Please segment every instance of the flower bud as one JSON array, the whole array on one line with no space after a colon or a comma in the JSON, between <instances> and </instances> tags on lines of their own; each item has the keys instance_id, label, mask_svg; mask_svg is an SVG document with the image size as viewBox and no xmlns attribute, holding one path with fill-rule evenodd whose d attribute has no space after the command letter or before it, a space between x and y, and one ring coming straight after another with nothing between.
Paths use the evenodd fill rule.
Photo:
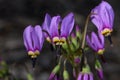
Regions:
<instances>
[{"instance_id":1,"label":"flower bud","mask_svg":"<svg viewBox=\"0 0 120 80\"><path fill-rule=\"evenodd\" d=\"M91 71L90 70L89 66L87 65L85 65L82 69L82 70L79 74L77 80L93 80L93 75Z\"/></svg>"},{"instance_id":2,"label":"flower bud","mask_svg":"<svg viewBox=\"0 0 120 80\"><path fill-rule=\"evenodd\" d=\"M69 74L67 70L64 70L63 72L63 76L64 80L69 80Z\"/></svg>"},{"instance_id":3,"label":"flower bud","mask_svg":"<svg viewBox=\"0 0 120 80\"><path fill-rule=\"evenodd\" d=\"M56 65L58 66L55 66L50 75L48 80L53 80L57 72L58 73L60 69L60 64Z\"/></svg>"},{"instance_id":4,"label":"flower bud","mask_svg":"<svg viewBox=\"0 0 120 80\"><path fill-rule=\"evenodd\" d=\"M76 36L80 39L81 39L81 35L80 28L77 24L76 27Z\"/></svg>"},{"instance_id":5,"label":"flower bud","mask_svg":"<svg viewBox=\"0 0 120 80\"><path fill-rule=\"evenodd\" d=\"M95 63L95 68L97 72L98 76L100 79L101 80L103 80L103 72L102 67L99 61L97 59Z\"/></svg>"}]
</instances>

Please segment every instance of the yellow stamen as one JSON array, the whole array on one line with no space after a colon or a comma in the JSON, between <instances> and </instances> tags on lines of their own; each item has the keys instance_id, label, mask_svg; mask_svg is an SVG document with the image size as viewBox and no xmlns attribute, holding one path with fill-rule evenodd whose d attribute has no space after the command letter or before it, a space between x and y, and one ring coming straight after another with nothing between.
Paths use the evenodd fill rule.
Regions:
<instances>
[{"instance_id":1,"label":"yellow stamen","mask_svg":"<svg viewBox=\"0 0 120 80\"><path fill-rule=\"evenodd\" d=\"M45 39L49 42L51 42L51 39L48 37Z\"/></svg>"},{"instance_id":2,"label":"yellow stamen","mask_svg":"<svg viewBox=\"0 0 120 80\"><path fill-rule=\"evenodd\" d=\"M36 55L32 55L31 58L36 58L37 56Z\"/></svg>"},{"instance_id":3,"label":"yellow stamen","mask_svg":"<svg viewBox=\"0 0 120 80\"><path fill-rule=\"evenodd\" d=\"M64 43L66 40L65 36L64 38L63 36L61 39L60 37L60 42Z\"/></svg>"},{"instance_id":4,"label":"yellow stamen","mask_svg":"<svg viewBox=\"0 0 120 80\"><path fill-rule=\"evenodd\" d=\"M35 58L40 54L38 50L34 51L36 52L30 51L29 50L28 54L31 58Z\"/></svg>"},{"instance_id":5,"label":"yellow stamen","mask_svg":"<svg viewBox=\"0 0 120 80\"><path fill-rule=\"evenodd\" d=\"M106 36L110 35L112 31L113 30L111 30L107 28L105 28L101 33Z\"/></svg>"},{"instance_id":6,"label":"yellow stamen","mask_svg":"<svg viewBox=\"0 0 120 80\"><path fill-rule=\"evenodd\" d=\"M102 55L104 53L104 49L99 49L97 53L100 55Z\"/></svg>"},{"instance_id":7,"label":"yellow stamen","mask_svg":"<svg viewBox=\"0 0 120 80\"><path fill-rule=\"evenodd\" d=\"M53 40L54 44L55 43L60 41L59 37L54 37Z\"/></svg>"},{"instance_id":8,"label":"yellow stamen","mask_svg":"<svg viewBox=\"0 0 120 80\"><path fill-rule=\"evenodd\" d=\"M59 38L60 37L55 37L54 36L53 41L55 44L56 45L61 45L66 41L65 37Z\"/></svg>"},{"instance_id":9,"label":"yellow stamen","mask_svg":"<svg viewBox=\"0 0 120 80\"><path fill-rule=\"evenodd\" d=\"M30 54L30 56L34 54L34 52L33 51L29 51L28 54L29 56Z\"/></svg>"},{"instance_id":10,"label":"yellow stamen","mask_svg":"<svg viewBox=\"0 0 120 80\"><path fill-rule=\"evenodd\" d=\"M38 56L40 53L37 49L34 53L34 54Z\"/></svg>"}]
</instances>

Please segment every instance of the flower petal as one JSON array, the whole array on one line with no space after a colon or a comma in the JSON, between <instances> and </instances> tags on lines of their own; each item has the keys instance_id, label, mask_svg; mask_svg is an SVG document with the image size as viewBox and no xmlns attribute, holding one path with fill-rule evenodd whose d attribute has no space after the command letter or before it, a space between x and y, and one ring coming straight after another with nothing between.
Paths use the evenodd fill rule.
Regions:
<instances>
[{"instance_id":1,"label":"flower petal","mask_svg":"<svg viewBox=\"0 0 120 80\"><path fill-rule=\"evenodd\" d=\"M98 69L97 71L98 77L99 75L100 80L103 80L103 73L102 69Z\"/></svg>"},{"instance_id":2,"label":"flower petal","mask_svg":"<svg viewBox=\"0 0 120 80\"><path fill-rule=\"evenodd\" d=\"M88 75L89 74L85 73L84 74L83 80L88 80Z\"/></svg>"},{"instance_id":3,"label":"flower petal","mask_svg":"<svg viewBox=\"0 0 120 80\"><path fill-rule=\"evenodd\" d=\"M51 73L48 80L52 80L57 77L56 76L54 73L53 73Z\"/></svg>"},{"instance_id":4,"label":"flower petal","mask_svg":"<svg viewBox=\"0 0 120 80\"><path fill-rule=\"evenodd\" d=\"M99 40L97 35L93 32L92 33L92 43L97 47L97 51L99 48L102 48L102 45L100 44L100 40Z\"/></svg>"},{"instance_id":5,"label":"flower petal","mask_svg":"<svg viewBox=\"0 0 120 80\"><path fill-rule=\"evenodd\" d=\"M104 47L104 37L99 31L98 33L100 40L102 46Z\"/></svg>"},{"instance_id":6,"label":"flower petal","mask_svg":"<svg viewBox=\"0 0 120 80\"><path fill-rule=\"evenodd\" d=\"M78 76L77 80L82 80L83 74L80 72Z\"/></svg>"},{"instance_id":7,"label":"flower petal","mask_svg":"<svg viewBox=\"0 0 120 80\"><path fill-rule=\"evenodd\" d=\"M31 34L32 38L32 41L34 42L32 42L34 50L35 52L35 50L39 50L40 49L39 45L38 36L37 38L37 34L34 29L32 32L32 36Z\"/></svg>"},{"instance_id":8,"label":"flower petal","mask_svg":"<svg viewBox=\"0 0 120 80\"><path fill-rule=\"evenodd\" d=\"M63 37L67 37L71 32L73 29L75 20L74 22L74 14L73 13L69 13L62 21L61 28L61 36Z\"/></svg>"},{"instance_id":9,"label":"flower petal","mask_svg":"<svg viewBox=\"0 0 120 80\"><path fill-rule=\"evenodd\" d=\"M52 38L56 36L59 36L58 28L60 20L61 20L60 17L61 16L54 16L51 21L50 28L50 35Z\"/></svg>"},{"instance_id":10,"label":"flower petal","mask_svg":"<svg viewBox=\"0 0 120 80\"><path fill-rule=\"evenodd\" d=\"M86 36L86 40L88 44L92 49L96 51L96 48L92 43L88 35Z\"/></svg>"},{"instance_id":11,"label":"flower petal","mask_svg":"<svg viewBox=\"0 0 120 80\"><path fill-rule=\"evenodd\" d=\"M89 75L89 80L93 80L93 74L91 72Z\"/></svg>"},{"instance_id":12,"label":"flower petal","mask_svg":"<svg viewBox=\"0 0 120 80\"><path fill-rule=\"evenodd\" d=\"M41 27L38 25L36 25L34 29L35 29L36 35L38 39L39 44L35 44L40 47L39 48L40 51L43 45L44 39Z\"/></svg>"},{"instance_id":13,"label":"flower petal","mask_svg":"<svg viewBox=\"0 0 120 80\"><path fill-rule=\"evenodd\" d=\"M51 16L47 13L46 12L44 23L42 24L43 30L45 30L49 33L50 24L51 22ZM45 37L47 37L48 36L45 32Z\"/></svg>"},{"instance_id":14,"label":"flower petal","mask_svg":"<svg viewBox=\"0 0 120 80\"><path fill-rule=\"evenodd\" d=\"M104 25L102 20L101 19L100 15L99 14L99 6L96 7L90 12L95 14L91 15L91 19L92 23L96 26L99 31L101 32L103 28L103 24Z\"/></svg>"},{"instance_id":15,"label":"flower petal","mask_svg":"<svg viewBox=\"0 0 120 80\"><path fill-rule=\"evenodd\" d=\"M114 12L110 4L105 1L102 1L99 5L94 8L91 12L95 13L95 16L93 13L92 17L91 15L92 21L96 26L100 32L105 28L107 28L112 29L113 25L114 17Z\"/></svg>"},{"instance_id":16,"label":"flower petal","mask_svg":"<svg viewBox=\"0 0 120 80\"><path fill-rule=\"evenodd\" d=\"M60 76L56 75L55 76L54 80L62 80ZM52 80L53 80L53 79L52 78Z\"/></svg>"},{"instance_id":17,"label":"flower petal","mask_svg":"<svg viewBox=\"0 0 120 80\"><path fill-rule=\"evenodd\" d=\"M33 51L32 38L32 33L33 29L31 25L27 26L29 27L26 27L23 33L23 36L24 44L27 50L30 51L30 50Z\"/></svg>"},{"instance_id":18,"label":"flower petal","mask_svg":"<svg viewBox=\"0 0 120 80\"><path fill-rule=\"evenodd\" d=\"M112 28L113 24L114 16L114 12L110 4L105 1L102 1L100 5L99 4L100 8L100 13L99 13L103 21L106 26Z\"/></svg>"}]
</instances>

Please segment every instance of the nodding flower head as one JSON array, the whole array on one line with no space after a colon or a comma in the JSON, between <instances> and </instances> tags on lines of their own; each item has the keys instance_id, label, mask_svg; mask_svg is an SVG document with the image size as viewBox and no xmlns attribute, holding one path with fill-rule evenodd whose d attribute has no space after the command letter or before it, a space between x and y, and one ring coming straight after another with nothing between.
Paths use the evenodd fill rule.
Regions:
<instances>
[{"instance_id":1,"label":"nodding flower head","mask_svg":"<svg viewBox=\"0 0 120 80\"><path fill-rule=\"evenodd\" d=\"M114 12L110 4L105 1L103 1L90 12L94 13L96 14L91 15L91 19L94 24L95 24L98 29L98 31L102 34L106 36L110 35L113 30L114 15Z\"/></svg>"},{"instance_id":2,"label":"nodding flower head","mask_svg":"<svg viewBox=\"0 0 120 80\"><path fill-rule=\"evenodd\" d=\"M93 75L91 71L90 70L89 66L88 65L83 67L81 73L80 71L77 79L78 80L93 80Z\"/></svg>"},{"instance_id":3,"label":"nodding flower head","mask_svg":"<svg viewBox=\"0 0 120 80\"><path fill-rule=\"evenodd\" d=\"M59 64L55 66L50 75L48 80L59 80L57 76L57 75L60 70L60 64Z\"/></svg>"},{"instance_id":4,"label":"nodding flower head","mask_svg":"<svg viewBox=\"0 0 120 80\"><path fill-rule=\"evenodd\" d=\"M96 52L100 55L103 54L104 50L104 36L98 32L98 36L93 32L91 33L91 37L90 39L88 35L87 34L86 38L88 45Z\"/></svg>"},{"instance_id":5,"label":"nodding flower head","mask_svg":"<svg viewBox=\"0 0 120 80\"><path fill-rule=\"evenodd\" d=\"M32 58L36 58L40 53L41 49L43 45L44 39L42 31L40 26L38 25L37 25L34 27L33 28L30 24L30 26L26 27L23 33L24 44L28 52L28 55L32 56L30 57Z\"/></svg>"},{"instance_id":6,"label":"nodding flower head","mask_svg":"<svg viewBox=\"0 0 120 80\"><path fill-rule=\"evenodd\" d=\"M74 25L74 17L73 13L68 14L66 17L64 17L62 21L60 16L55 16L51 18L49 14L46 14L45 19L43 24L43 28L46 32L47 30L48 35L45 36L49 42L51 42L55 44L56 45L61 45L65 42L67 37L68 37L72 30Z\"/></svg>"},{"instance_id":7,"label":"nodding flower head","mask_svg":"<svg viewBox=\"0 0 120 80\"><path fill-rule=\"evenodd\" d=\"M103 80L104 76L103 75L103 70L100 62L98 61L100 60L96 60L95 63L95 68L97 72L98 76L100 79L101 80Z\"/></svg>"}]
</instances>

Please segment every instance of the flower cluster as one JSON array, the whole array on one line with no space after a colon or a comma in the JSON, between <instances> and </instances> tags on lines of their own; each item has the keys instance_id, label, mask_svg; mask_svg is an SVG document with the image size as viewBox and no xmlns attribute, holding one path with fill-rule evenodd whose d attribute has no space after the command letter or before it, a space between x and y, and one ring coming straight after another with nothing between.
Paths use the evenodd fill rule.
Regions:
<instances>
[{"instance_id":1,"label":"flower cluster","mask_svg":"<svg viewBox=\"0 0 120 80\"><path fill-rule=\"evenodd\" d=\"M99 60L97 55L102 56L103 58L103 54L105 50L104 44L105 45L104 37L108 37L109 40L112 45L111 34L111 33L113 30L114 12L111 6L108 2L104 1L101 1L101 3L99 5L94 8L93 8L86 21L85 29L84 30L82 34L80 27L77 25L75 25L74 13L70 13L63 18L59 15L51 17L48 13L45 16L44 22L43 22L42 26L38 25L37 25L34 27L30 25L27 27L25 29L23 34L24 44L28 52L28 54L31 58L33 63L33 67L35 67L35 64L37 56L39 55L43 46L44 40L48 41L53 47L56 51L57 63L53 70L52 71L48 80L70 80L71 76L69 76L70 72L66 69L68 68L66 64L69 63L72 65L73 69L73 78L75 78L77 80L94 80L94 75L90 69L90 67L87 61L86 51L90 49L89 48L85 46L85 40L87 44L96 54L94 67L98 76L100 80L103 80L103 73L101 63ZM87 31L88 21L91 20L93 24L97 27L98 31L96 34L93 30L93 32L91 32L91 35L87 34ZM60 74L62 73L63 75Z\"/></svg>"}]
</instances>

